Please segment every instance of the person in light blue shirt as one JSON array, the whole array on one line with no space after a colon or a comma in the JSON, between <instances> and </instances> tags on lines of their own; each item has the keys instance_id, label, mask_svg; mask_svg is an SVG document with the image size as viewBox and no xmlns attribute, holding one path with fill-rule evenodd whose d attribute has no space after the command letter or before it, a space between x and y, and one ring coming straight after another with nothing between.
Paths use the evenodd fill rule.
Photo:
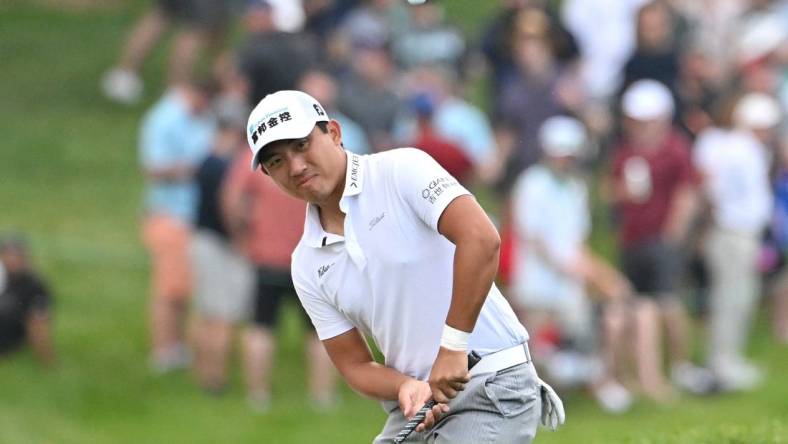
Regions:
<instances>
[{"instance_id":1,"label":"person in light blue shirt","mask_svg":"<svg viewBox=\"0 0 788 444\"><path fill-rule=\"evenodd\" d=\"M146 188L145 205L147 212L172 216L186 223L191 223L195 216L197 197L197 189L193 179L193 173L196 167L209 152L215 132L215 125L208 111L210 100L209 92L199 87L179 87L165 94L146 115L142 124L140 144L140 160L146 176Z\"/></svg>"},{"instance_id":2,"label":"person in light blue shirt","mask_svg":"<svg viewBox=\"0 0 788 444\"><path fill-rule=\"evenodd\" d=\"M146 183L143 239L151 258L152 297L151 302L152 353L150 363L153 370L160 373L186 366L188 362L188 352L183 344L184 332L180 326L184 324L188 299L191 293L191 279L188 256L192 224L196 216L199 193L194 176L197 167L210 150L215 134L215 125L209 109L214 89L210 84L194 84L177 86L164 95L143 118L140 142L140 159Z\"/></svg>"}]
</instances>

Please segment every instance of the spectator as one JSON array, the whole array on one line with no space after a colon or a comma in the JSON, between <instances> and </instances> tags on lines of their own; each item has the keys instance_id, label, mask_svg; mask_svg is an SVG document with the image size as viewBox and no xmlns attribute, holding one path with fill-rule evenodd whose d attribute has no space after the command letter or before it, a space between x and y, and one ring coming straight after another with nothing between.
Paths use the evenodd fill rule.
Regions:
<instances>
[{"instance_id":1,"label":"spectator","mask_svg":"<svg viewBox=\"0 0 788 444\"><path fill-rule=\"evenodd\" d=\"M142 167L146 182L145 201L145 219L143 225L143 238L151 259L151 295L150 318L152 334L151 366L157 372L165 372L186 366L189 360L189 355L184 343L184 326L191 289L191 276L188 253L192 228L196 215L199 193L193 174L208 153L215 134L215 126L209 108L215 87L211 82L192 82L175 87L165 94L144 117L141 131L140 152Z\"/></svg>"},{"instance_id":2,"label":"spectator","mask_svg":"<svg viewBox=\"0 0 788 444\"><path fill-rule=\"evenodd\" d=\"M45 365L54 365L56 356L52 339L52 321L51 312L52 298L47 284L32 267L29 257L29 250L24 239L18 236L9 234L0 238L0 360L9 353L27 343L31 346L34 354Z\"/></svg>"},{"instance_id":3,"label":"spectator","mask_svg":"<svg viewBox=\"0 0 788 444\"><path fill-rule=\"evenodd\" d=\"M212 151L196 171L196 179L200 195L195 232L191 244L191 259L194 269L195 308L196 318L194 330L195 346L195 374L200 386L209 392L217 394L223 390L227 382L227 367L233 336L233 327L244 321L250 312L254 271L243 255L235 249L231 242L223 218L220 201L221 187L232 160L246 150L246 143L243 137L246 120L246 109L225 107L219 109L217 118L219 129Z\"/></svg>"},{"instance_id":4,"label":"spectator","mask_svg":"<svg viewBox=\"0 0 788 444\"><path fill-rule=\"evenodd\" d=\"M719 70L726 73L731 72L734 61L732 48L736 45L736 28L747 5L748 0L702 0L693 2L679 1L672 1L671 4L688 24L689 34L687 39L691 46L703 46L703 53L712 61L719 65Z\"/></svg>"},{"instance_id":5,"label":"spectator","mask_svg":"<svg viewBox=\"0 0 788 444\"><path fill-rule=\"evenodd\" d=\"M337 85L335 80L328 72L315 68L306 72L299 83L299 89L316 98L325 108L327 113L340 123L342 130L343 142L348 150L360 154L366 154L371 153L371 147L366 134L361 126L353 120L336 109L337 91Z\"/></svg>"},{"instance_id":6,"label":"spectator","mask_svg":"<svg viewBox=\"0 0 788 444\"><path fill-rule=\"evenodd\" d=\"M636 25L636 33L637 41L635 50L624 66L623 90L637 80L646 79L656 80L665 85L670 89L675 98L677 98L677 87L679 72L679 60L676 19L668 6L660 0L656 0L642 6L637 14Z\"/></svg>"},{"instance_id":7,"label":"spectator","mask_svg":"<svg viewBox=\"0 0 788 444\"><path fill-rule=\"evenodd\" d=\"M362 126L370 141L373 151L387 150L393 146L392 133L396 117L400 109L400 101L394 90L395 71L386 42L361 42L354 49L351 61L351 72L340 79L340 90L337 103L339 110Z\"/></svg>"},{"instance_id":8,"label":"spectator","mask_svg":"<svg viewBox=\"0 0 788 444\"><path fill-rule=\"evenodd\" d=\"M359 0L305 0L304 5L305 19L304 30L316 36L319 41L328 41L336 29L343 21L347 14L351 12Z\"/></svg>"},{"instance_id":9,"label":"spectator","mask_svg":"<svg viewBox=\"0 0 788 444\"><path fill-rule=\"evenodd\" d=\"M694 392L707 392L712 386L711 374L689 362L689 326L686 311L676 292L683 268L681 246L685 244L688 227L697 206L697 174L693 168L689 150L689 141L671 125L674 109L673 99L667 87L653 80L639 80L629 87L622 97L622 109L625 117L623 138L615 149L611 179L614 203L617 207L619 219L618 235L622 250L623 270L634 286L637 293L656 300L666 324L669 340L671 378L678 387ZM641 382L647 394L657 399L665 400L668 392L661 378L653 368L649 371L641 369Z\"/></svg>"},{"instance_id":10,"label":"spectator","mask_svg":"<svg viewBox=\"0 0 788 444\"><path fill-rule=\"evenodd\" d=\"M584 87L594 100L606 103L615 92L617 87L621 83L620 74L625 63L634 50L636 42L635 22L638 9L650 0L567 0L562 2L561 18L565 26L576 37L581 55L581 71Z\"/></svg>"},{"instance_id":11,"label":"spectator","mask_svg":"<svg viewBox=\"0 0 788 444\"><path fill-rule=\"evenodd\" d=\"M399 67L407 71L420 65L443 65L459 73L464 73L463 66L467 47L464 36L456 29L444 22L444 11L442 6L434 1L409 6L410 20L407 29L394 38L392 45L392 51Z\"/></svg>"},{"instance_id":12,"label":"spectator","mask_svg":"<svg viewBox=\"0 0 788 444\"><path fill-rule=\"evenodd\" d=\"M744 390L754 388L762 378L761 372L744 358L746 341L760 292L757 260L761 237L769 221L772 205L772 198L769 183L770 146L773 141L774 129L780 120L779 106L773 98L760 94L749 94L738 101L733 114L734 130L708 129L698 139L695 150L695 160L704 176L706 195L712 209L713 223L705 242L705 257L711 273L711 292L709 324L709 363L722 390Z\"/></svg>"},{"instance_id":13,"label":"spectator","mask_svg":"<svg viewBox=\"0 0 788 444\"><path fill-rule=\"evenodd\" d=\"M273 10L268 0L250 0L244 13L243 22L247 35L238 52L237 60L238 68L249 84L250 91L249 104L256 103L268 94L284 89L294 89L299 79L319 58L317 46L311 36L301 33L290 33L278 31L274 22Z\"/></svg>"},{"instance_id":14,"label":"spectator","mask_svg":"<svg viewBox=\"0 0 788 444\"><path fill-rule=\"evenodd\" d=\"M702 130L713 124L712 112L715 107L720 100L725 90L729 85L730 79L721 60L714 58L705 42L693 42L685 51L681 61L680 71L677 90L682 102L680 121L681 126L689 132L692 137L696 137Z\"/></svg>"},{"instance_id":15,"label":"spectator","mask_svg":"<svg viewBox=\"0 0 788 444\"><path fill-rule=\"evenodd\" d=\"M297 301L290 273L291 255L302 234L305 205L281 191L269 177L250 170L252 155L247 149L245 155L239 156L232 165L223 192L223 207L235 243L256 268L256 280L252 314L252 324L244 334L243 343L247 397L250 406L257 412L264 412L270 407L271 375L275 346L274 330L279 319L280 307L285 297ZM313 404L320 409L330 407L334 401L335 374L332 364L314 331L310 330L306 342L309 382L309 395ZM310 327L310 323L300 304L296 304ZM266 124L272 125L270 118Z\"/></svg>"},{"instance_id":16,"label":"spectator","mask_svg":"<svg viewBox=\"0 0 788 444\"><path fill-rule=\"evenodd\" d=\"M788 267L785 266L788 262L788 138L783 136L777 158L777 165L773 189L775 198L771 230L772 238L779 255L781 268L777 274L771 289L774 300L773 307L773 327L774 335L780 343L788 345Z\"/></svg>"},{"instance_id":17,"label":"spectator","mask_svg":"<svg viewBox=\"0 0 788 444\"><path fill-rule=\"evenodd\" d=\"M348 49L360 46L379 46L385 42L391 42L405 27L408 19L407 12L402 5L393 0L361 0L358 6L350 11L345 18L334 36L345 41L341 45Z\"/></svg>"},{"instance_id":18,"label":"spectator","mask_svg":"<svg viewBox=\"0 0 788 444\"><path fill-rule=\"evenodd\" d=\"M563 116L555 116L546 120L540 130L539 139L544 154L541 162L528 168L519 178L513 192L513 212L518 245L514 289L516 311L538 339L546 326L557 321L561 336L569 349L556 352L535 341L533 351L537 360L542 359L553 382L565 385L576 381L588 384L602 407L609 411L619 413L629 409L632 395L615 379L612 372L618 367L616 353L621 351L625 320L622 301L632 293L629 284L623 277L591 252L586 240L590 232L590 216L588 208L588 192L583 179L578 176L577 161L587 141L585 129L577 120ZM603 305L602 348L597 350L592 315L592 303L585 291L585 284L593 284L602 291ZM600 370L596 356L604 356L606 360Z\"/></svg>"},{"instance_id":19,"label":"spectator","mask_svg":"<svg viewBox=\"0 0 788 444\"><path fill-rule=\"evenodd\" d=\"M528 7L519 13L513 44L513 57L516 69L502 83L501 102L496 104L497 127L499 132L501 164L505 166L499 185L505 194L518 174L539 159L540 151L536 143L538 131L541 125L547 118L579 107L578 96L574 91L577 80L573 79L570 71L558 61L547 38L548 18L542 10Z\"/></svg>"},{"instance_id":20,"label":"spectator","mask_svg":"<svg viewBox=\"0 0 788 444\"><path fill-rule=\"evenodd\" d=\"M140 78L140 71L144 62L170 23L178 25L179 29L175 36L169 62L168 84L173 85L193 80L194 68L202 50L208 46L217 56L224 42L231 15L229 0L152 0L155 2L136 23L127 39L118 63L104 75L101 84L102 91L106 97L119 103L130 105L138 102L142 96L143 84Z\"/></svg>"},{"instance_id":21,"label":"spectator","mask_svg":"<svg viewBox=\"0 0 788 444\"><path fill-rule=\"evenodd\" d=\"M552 9L546 9L545 0L503 0L501 10L485 28L482 40L482 51L491 69L491 89L493 101L497 102L501 100L500 94L501 84L506 75L514 69L514 64L512 47L513 37L517 29L517 19L523 9L531 7L545 9L549 20L549 31L548 39L558 59L563 63L573 63L579 59L579 50L575 38L563 25L559 20L557 12Z\"/></svg>"}]
</instances>

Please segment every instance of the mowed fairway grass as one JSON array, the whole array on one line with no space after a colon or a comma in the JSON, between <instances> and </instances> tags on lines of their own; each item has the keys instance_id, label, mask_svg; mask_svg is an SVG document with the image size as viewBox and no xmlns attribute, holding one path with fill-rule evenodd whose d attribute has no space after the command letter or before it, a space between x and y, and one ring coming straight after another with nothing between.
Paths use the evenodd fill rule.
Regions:
<instances>
[{"instance_id":1,"label":"mowed fairway grass","mask_svg":"<svg viewBox=\"0 0 788 444\"><path fill-rule=\"evenodd\" d=\"M155 377L146 368L147 333L146 314L148 266L138 235L141 183L136 157L136 135L140 116L159 91L165 52L160 49L145 72L149 92L145 104L128 110L103 101L96 88L100 74L111 63L129 26L146 2L111 0L0 0L0 229L22 229L30 235L37 263L52 283L56 297L55 332L60 361L55 369L41 369L26 350L0 362L0 443L359 443L370 442L386 418L376 402L362 398L343 386L338 407L330 412L315 411L306 403L300 319L290 306L282 323L274 377L273 408L267 415L255 415L246 407L237 372L228 394L219 398L207 396L195 388L188 373ZM639 402L631 413L617 417L605 415L583 394L567 394L568 424L557 433L541 432L537 443L788 443L788 349L773 344L761 324L752 347L753 356L769 370L768 384L752 394L703 399L686 397L667 407ZM451 2L450 16L460 20L464 28L474 31L495 2L466 0ZM81 9L67 11L62 3L82 5Z\"/></svg>"}]
</instances>

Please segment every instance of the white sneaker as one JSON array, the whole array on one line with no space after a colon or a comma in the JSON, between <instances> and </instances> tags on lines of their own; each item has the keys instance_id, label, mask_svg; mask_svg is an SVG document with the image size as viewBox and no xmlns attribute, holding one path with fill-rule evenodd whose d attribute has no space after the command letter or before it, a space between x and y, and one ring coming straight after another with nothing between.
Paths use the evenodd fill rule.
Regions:
<instances>
[{"instance_id":1,"label":"white sneaker","mask_svg":"<svg viewBox=\"0 0 788 444\"><path fill-rule=\"evenodd\" d=\"M599 386L594 389L593 393L600 406L607 412L617 414L623 413L630 409L633 401L632 396L628 390L620 384L614 381L608 381Z\"/></svg>"},{"instance_id":2,"label":"white sneaker","mask_svg":"<svg viewBox=\"0 0 788 444\"><path fill-rule=\"evenodd\" d=\"M743 360L737 359L732 359L715 366L715 372L719 386L720 391L747 391L755 389L762 383L764 376L762 371L756 366Z\"/></svg>"},{"instance_id":3,"label":"white sneaker","mask_svg":"<svg viewBox=\"0 0 788 444\"><path fill-rule=\"evenodd\" d=\"M101 90L108 99L126 105L132 105L138 103L142 95L143 87L141 79L133 72L122 69L116 68L107 72L103 77L101 81Z\"/></svg>"},{"instance_id":4,"label":"white sneaker","mask_svg":"<svg viewBox=\"0 0 788 444\"><path fill-rule=\"evenodd\" d=\"M716 379L713 372L705 368L697 366L689 362L684 361L673 365L670 372L671 380L675 386L687 392L698 395L708 394L714 390L716 383Z\"/></svg>"}]
</instances>

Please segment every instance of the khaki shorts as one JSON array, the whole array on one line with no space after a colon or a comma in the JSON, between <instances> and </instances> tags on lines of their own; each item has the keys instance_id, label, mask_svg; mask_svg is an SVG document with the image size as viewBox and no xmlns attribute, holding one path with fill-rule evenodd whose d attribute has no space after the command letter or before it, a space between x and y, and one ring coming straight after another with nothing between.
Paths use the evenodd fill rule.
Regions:
<instances>
[{"instance_id":1,"label":"khaki shorts","mask_svg":"<svg viewBox=\"0 0 788 444\"><path fill-rule=\"evenodd\" d=\"M170 216L160 215L151 215L146 217L143 226L143 241L150 254L151 264L151 288L153 297L180 300L187 300L192 292L190 262L188 253L191 234L191 230L189 226Z\"/></svg>"},{"instance_id":2,"label":"khaki shorts","mask_svg":"<svg viewBox=\"0 0 788 444\"><path fill-rule=\"evenodd\" d=\"M213 232L205 230L197 230L193 236L191 246L191 256L193 265L195 310L202 316L209 319L215 319L231 322L237 322L247 319L251 311L252 297L255 280L254 269L241 254L234 250L227 240Z\"/></svg>"}]
</instances>

